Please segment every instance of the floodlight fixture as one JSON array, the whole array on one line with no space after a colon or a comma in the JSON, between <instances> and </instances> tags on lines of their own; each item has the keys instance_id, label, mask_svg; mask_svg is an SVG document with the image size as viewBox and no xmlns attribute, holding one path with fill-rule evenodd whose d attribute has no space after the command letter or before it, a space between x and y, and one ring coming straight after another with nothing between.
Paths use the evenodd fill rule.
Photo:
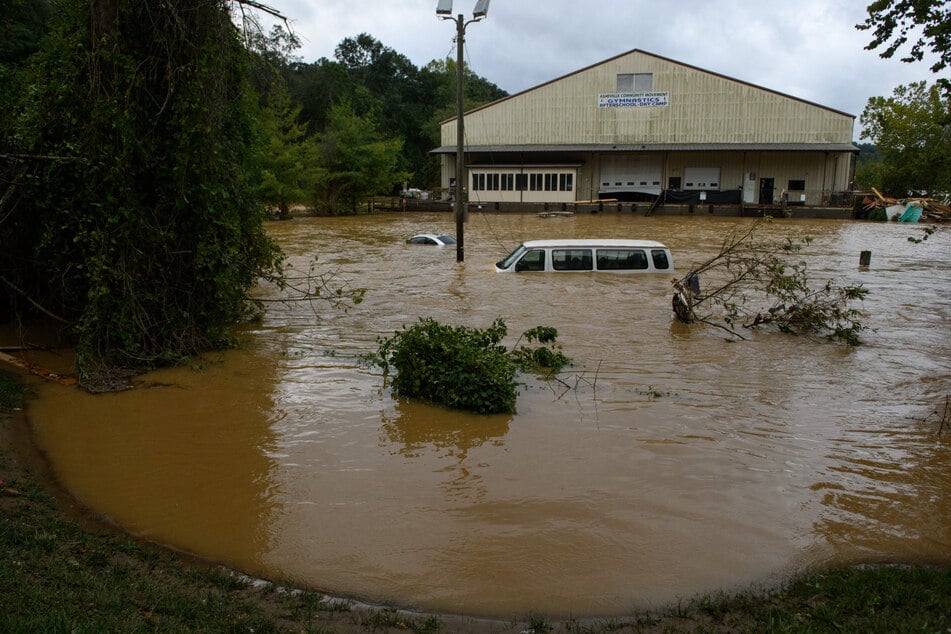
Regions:
<instances>
[{"instance_id":1,"label":"floodlight fixture","mask_svg":"<svg viewBox=\"0 0 951 634\"><path fill-rule=\"evenodd\" d=\"M483 18L487 17L487 14L490 0L478 0L473 11L473 15L476 19Z\"/></svg>"},{"instance_id":2,"label":"floodlight fixture","mask_svg":"<svg viewBox=\"0 0 951 634\"><path fill-rule=\"evenodd\" d=\"M436 15L452 15L452 0L438 0L436 11Z\"/></svg>"}]
</instances>

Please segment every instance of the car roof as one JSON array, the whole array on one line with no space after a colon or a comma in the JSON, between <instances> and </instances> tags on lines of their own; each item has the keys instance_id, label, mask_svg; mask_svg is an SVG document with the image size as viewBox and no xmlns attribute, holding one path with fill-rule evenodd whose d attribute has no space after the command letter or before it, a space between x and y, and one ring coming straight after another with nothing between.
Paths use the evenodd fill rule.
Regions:
<instances>
[{"instance_id":1,"label":"car roof","mask_svg":"<svg viewBox=\"0 0 951 634\"><path fill-rule=\"evenodd\" d=\"M417 239L423 238L431 240L431 241L443 244L456 244L456 240L452 235L448 234L423 233L419 234L416 234L410 237L406 242L411 242Z\"/></svg>"},{"instance_id":2,"label":"car roof","mask_svg":"<svg viewBox=\"0 0 951 634\"><path fill-rule=\"evenodd\" d=\"M542 240L532 240L523 242L523 246L527 248L579 247L628 248L667 248L662 242L650 240L614 239L544 239Z\"/></svg>"}]
</instances>

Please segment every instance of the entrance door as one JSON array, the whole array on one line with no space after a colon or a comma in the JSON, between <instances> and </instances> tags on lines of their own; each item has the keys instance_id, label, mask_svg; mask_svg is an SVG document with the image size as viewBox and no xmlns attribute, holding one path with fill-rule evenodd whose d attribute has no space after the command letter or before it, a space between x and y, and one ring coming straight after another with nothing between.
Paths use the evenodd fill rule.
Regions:
<instances>
[{"instance_id":1,"label":"entrance door","mask_svg":"<svg viewBox=\"0 0 951 634\"><path fill-rule=\"evenodd\" d=\"M772 204L774 200L774 178L760 178L760 187L759 200L760 204Z\"/></svg>"},{"instance_id":2,"label":"entrance door","mask_svg":"<svg viewBox=\"0 0 951 634\"><path fill-rule=\"evenodd\" d=\"M743 183L743 204L751 204L755 203L756 189L756 176L755 172L748 172L745 176Z\"/></svg>"}]
</instances>

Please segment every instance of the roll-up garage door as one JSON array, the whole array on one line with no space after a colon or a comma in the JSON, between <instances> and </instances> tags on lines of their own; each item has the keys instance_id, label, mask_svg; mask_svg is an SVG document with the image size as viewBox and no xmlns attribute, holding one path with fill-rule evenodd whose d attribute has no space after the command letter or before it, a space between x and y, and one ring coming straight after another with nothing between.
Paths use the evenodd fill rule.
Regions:
<instances>
[{"instance_id":1,"label":"roll-up garage door","mask_svg":"<svg viewBox=\"0 0 951 634\"><path fill-rule=\"evenodd\" d=\"M662 171L662 157L657 154L640 155L604 156L601 159L601 168L599 192L603 194L614 194L630 192L635 192L659 195L662 189L661 185Z\"/></svg>"},{"instance_id":2,"label":"roll-up garage door","mask_svg":"<svg viewBox=\"0 0 951 634\"><path fill-rule=\"evenodd\" d=\"M720 191L720 168L688 168L684 168L684 178L683 189L687 191Z\"/></svg>"}]
</instances>

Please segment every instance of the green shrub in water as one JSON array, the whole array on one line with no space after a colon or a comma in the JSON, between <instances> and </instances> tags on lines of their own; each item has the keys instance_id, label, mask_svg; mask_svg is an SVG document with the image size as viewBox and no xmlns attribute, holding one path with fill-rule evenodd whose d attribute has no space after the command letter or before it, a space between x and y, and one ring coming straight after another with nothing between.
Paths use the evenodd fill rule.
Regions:
<instances>
[{"instance_id":1,"label":"green shrub in water","mask_svg":"<svg viewBox=\"0 0 951 634\"><path fill-rule=\"evenodd\" d=\"M388 376L391 365L397 371L392 381L393 391L400 396L419 398L452 408L483 414L514 413L517 393L515 378L517 369L501 342L507 332L503 319L497 319L487 329L442 325L429 317L410 327L405 327L391 338L381 341L378 361Z\"/></svg>"},{"instance_id":2,"label":"green shrub in water","mask_svg":"<svg viewBox=\"0 0 951 634\"><path fill-rule=\"evenodd\" d=\"M516 344L509 354L520 370L528 372L535 372L544 371L549 377L560 372L563 367L570 364L570 359L561 352L561 346L556 343L558 332L554 327L538 326L524 332L522 337L530 343L537 342L542 345L535 347Z\"/></svg>"},{"instance_id":3,"label":"green shrub in water","mask_svg":"<svg viewBox=\"0 0 951 634\"><path fill-rule=\"evenodd\" d=\"M501 343L508 330L500 317L487 329L443 325L430 318L422 319L417 324L396 333L388 339L379 339L379 352L370 359L381 366L387 378L392 367L397 371L392 383L394 392L401 396L423 399L452 408L483 414L514 413L517 394L515 377L518 371L544 371L550 377L571 362L556 343L557 329L540 326L526 331L519 340L542 344L536 348L517 343L510 352Z\"/></svg>"}]
</instances>

